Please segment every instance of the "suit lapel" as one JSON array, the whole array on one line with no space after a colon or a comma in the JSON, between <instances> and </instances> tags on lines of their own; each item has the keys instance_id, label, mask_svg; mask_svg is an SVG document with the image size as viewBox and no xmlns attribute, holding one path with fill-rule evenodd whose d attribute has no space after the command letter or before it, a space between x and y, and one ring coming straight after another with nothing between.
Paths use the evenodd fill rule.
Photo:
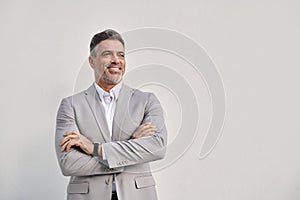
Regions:
<instances>
[{"instance_id":1,"label":"suit lapel","mask_svg":"<svg viewBox=\"0 0 300 200\"><path fill-rule=\"evenodd\" d=\"M94 85L92 85L89 89L85 91L85 97L93 114L96 121L97 121L98 127L105 141L106 142L107 142L111 141L108 126L105 117L105 113L103 105L101 103Z\"/></svg>"},{"instance_id":2,"label":"suit lapel","mask_svg":"<svg viewBox=\"0 0 300 200\"><path fill-rule=\"evenodd\" d=\"M116 103L116 107L113 122L112 137L114 141L117 140L119 140L123 125L125 119L130 119L129 112L129 107L130 99L132 95L133 91L133 89L124 84L123 84L122 88L121 88L119 96Z\"/></svg>"}]
</instances>

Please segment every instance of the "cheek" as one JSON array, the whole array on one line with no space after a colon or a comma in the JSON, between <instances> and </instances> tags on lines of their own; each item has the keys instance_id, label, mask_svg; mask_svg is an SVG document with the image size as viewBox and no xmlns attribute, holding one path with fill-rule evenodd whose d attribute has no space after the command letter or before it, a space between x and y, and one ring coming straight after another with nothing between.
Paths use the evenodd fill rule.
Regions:
<instances>
[{"instance_id":1,"label":"cheek","mask_svg":"<svg viewBox=\"0 0 300 200\"><path fill-rule=\"evenodd\" d=\"M126 61L122 61L123 69L124 72L126 68Z\"/></svg>"},{"instance_id":2,"label":"cheek","mask_svg":"<svg viewBox=\"0 0 300 200\"><path fill-rule=\"evenodd\" d=\"M98 61L95 65L95 67L98 71L99 70L103 71L105 67L103 66L106 66L106 62L102 61Z\"/></svg>"}]
</instances>

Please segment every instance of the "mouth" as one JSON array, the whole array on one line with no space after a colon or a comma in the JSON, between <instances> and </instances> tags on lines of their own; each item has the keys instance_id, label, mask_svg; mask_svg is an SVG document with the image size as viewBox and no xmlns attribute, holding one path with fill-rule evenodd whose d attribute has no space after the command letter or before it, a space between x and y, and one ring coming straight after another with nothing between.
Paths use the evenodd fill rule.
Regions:
<instances>
[{"instance_id":1,"label":"mouth","mask_svg":"<svg viewBox=\"0 0 300 200\"><path fill-rule=\"evenodd\" d=\"M109 69L114 68L112 69L116 68L120 70L122 70L122 67L118 66L108 66L107 69Z\"/></svg>"},{"instance_id":2,"label":"mouth","mask_svg":"<svg viewBox=\"0 0 300 200\"><path fill-rule=\"evenodd\" d=\"M118 65L108 65L110 66L106 67L108 71L112 74L117 74L122 72L121 69L122 71L122 67Z\"/></svg>"}]
</instances>

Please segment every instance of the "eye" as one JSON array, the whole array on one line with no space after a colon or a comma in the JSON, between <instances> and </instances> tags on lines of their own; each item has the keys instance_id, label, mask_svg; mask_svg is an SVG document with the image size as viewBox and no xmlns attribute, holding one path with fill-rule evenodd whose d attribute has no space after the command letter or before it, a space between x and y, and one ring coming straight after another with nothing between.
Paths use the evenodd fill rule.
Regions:
<instances>
[{"instance_id":1,"label":"eye","mask_svg":"<svg viewBox=\"0 0 300 200\"><path fill-rule=\"evenodd\" d=\"M118 55L119 56L124 58L125 57L125 53L123 52L119 52Z\"/></svg>"},{"instance_id":2,"label":"eye","mask_svg":"<svg viewBox=\"0 0 300 200\"><path fill-rule=\"evenodd\" d=\"M110 51L104 51L102 54L102 56L108 56L112 54Z\"/></svg>"}]
</instances>

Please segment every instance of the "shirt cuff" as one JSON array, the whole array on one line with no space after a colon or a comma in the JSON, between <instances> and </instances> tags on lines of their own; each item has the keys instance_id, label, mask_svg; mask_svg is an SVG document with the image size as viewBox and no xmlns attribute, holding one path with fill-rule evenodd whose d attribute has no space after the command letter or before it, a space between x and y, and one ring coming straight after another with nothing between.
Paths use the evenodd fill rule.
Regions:
<instances>
[{"instance_id":1,"label":"shirt cuff","mask_svg":"<svg viewBox=\"0 0 300 200\"><path fill-rule=\"evenodd\" d=\"M102 158L103 160L107 160L105 152L103 145L101 145L102 150L101 154L102 152Z\"/></svg>"}]
</instances>

